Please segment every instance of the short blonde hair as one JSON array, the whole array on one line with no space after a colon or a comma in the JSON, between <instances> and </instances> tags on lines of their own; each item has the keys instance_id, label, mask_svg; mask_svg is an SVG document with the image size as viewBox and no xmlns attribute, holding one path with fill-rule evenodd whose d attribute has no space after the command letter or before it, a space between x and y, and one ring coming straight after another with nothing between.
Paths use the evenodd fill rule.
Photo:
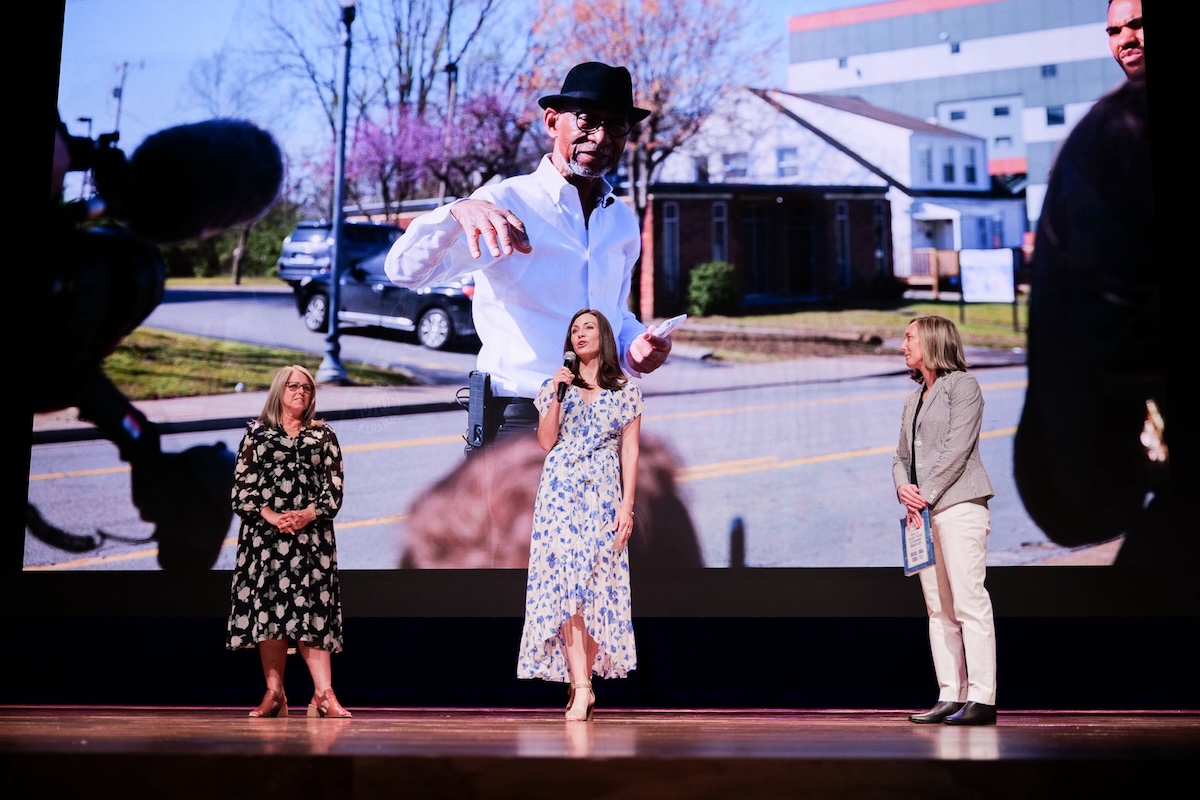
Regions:
<instances>
[{"instance_id":1,"label":"short blonde hair","mask_svg":"<svg viewBox=\"0 0 1200 800\"><path fill-rule=\"evenodd\" d=\"M917 323L917 333L921 346L925 367L939 377L950 372L964 371L968 369L959 332L954 323L948 318L938 315L928 315L914 318L913 322Z\"/></svg>"}]
</instances>

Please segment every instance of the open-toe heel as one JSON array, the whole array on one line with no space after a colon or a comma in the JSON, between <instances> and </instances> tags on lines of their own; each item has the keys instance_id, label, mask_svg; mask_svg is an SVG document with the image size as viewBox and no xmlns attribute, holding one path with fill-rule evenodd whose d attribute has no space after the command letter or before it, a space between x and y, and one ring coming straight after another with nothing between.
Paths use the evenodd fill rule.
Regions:
<instances>
[{"instance_id":1,"label":"open-toe heel","mask_svg":"<svg viewBox=\"0 0 1200 800\"><path fill-rule=\"evenodd\" d=\"M567 721L582 721L591 722L593 719L595 700L595 696L590 683L584 684L572 685L570 694L571 700L565 717ZM581 717L578 712L572 713L571 708L574 704L574 700L576 696L576 690L582 690L586 689L588 693L588 702L584 713Z\"/></svg>"},{"instance_id":2,"label":"open-toe heel","mask_svg":"<svg viewBox=\"0 0 1200 800\"><path fill-rule=\"evenodd\" d=\"M288 709L286 695L282 692L275 692L268 689L260 705L249 713L248 717L261 718L288 717Z\"/></svg>"},{"instance_id":3,"label":"open-toe heel","mask_svg":"<svg viewBox=\"0 0 1200 800\"><path fill-rule=\"evenodd\" d=\"M315 695L307 710L307 717L336 718L348 718L353 715L339 703L331 688L318 695Z\"/></svg>"}]
</instances>

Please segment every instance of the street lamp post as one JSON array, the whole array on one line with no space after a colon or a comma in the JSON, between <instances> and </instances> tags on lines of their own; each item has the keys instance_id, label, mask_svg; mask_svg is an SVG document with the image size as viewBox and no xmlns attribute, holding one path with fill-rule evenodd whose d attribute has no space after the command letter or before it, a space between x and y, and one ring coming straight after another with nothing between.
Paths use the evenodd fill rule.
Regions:
<instances>
[{"instance_id":1,"label":"street lamp post","mask_svg":"<svg viewBox=\"0 0 1200 800\"><path fill-rule=\"evenodd\" d=\"M445 66L444 70L448 77L448 85L447 120L443 140L443 176L439 184L438 205L444 205L447 200L446 195L448 188L448 175L450 167L450 158L449 151L451 139L451 132L455 113L458 69L457 62L451 61Z\"/></svg>"},{"instance_id":2,"label":"street lamp post","mask_svg":"<svg viewBox=\"0 0 1200 800\"><path fill-rule=\"evenodd\" d=\"M343 225L345 152L348 109L348 94L351 48L351 27L355 17L357 0L339 0L344 31L343 40L343 59L339 102L339 118L336 132L332 222L333 243L330 256L329 306L327 310L327 331L325 355L315 377L319 383L345 384L349 383L348 375L340 357L339 322L341 268L340 259Z\"/></svg>"}]
</instances>

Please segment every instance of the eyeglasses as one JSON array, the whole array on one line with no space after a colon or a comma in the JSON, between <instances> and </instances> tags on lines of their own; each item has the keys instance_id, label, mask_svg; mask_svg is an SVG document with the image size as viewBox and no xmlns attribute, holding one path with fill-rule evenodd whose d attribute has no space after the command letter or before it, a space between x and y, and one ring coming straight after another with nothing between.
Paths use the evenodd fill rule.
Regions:
<instances>
[{"instance_id":1,"label":"eyeglasses","mask_svg":"<svg viewBox=\"0 0 1200 800\"><path fill-rule=\"evenodd\" d=\"M611 136L617 138L625 137L631 131L633 123L628 119L624 118L604 119L590 113L575 111L566 111L575 117L577 126L584 134L591 134L602 127Z\"/></svg>"},{"instance_id":2,"label":"eyeglasses","mask_svg":"<svg viewBox=\"0 0 1200 800\"><path fill-rule=\"evenodd\" d=\"M285 388L294 393L299 392L310 395L314 392L314 388L312 385L300 383L287 383Z\"/></svg>"}]
</instances>

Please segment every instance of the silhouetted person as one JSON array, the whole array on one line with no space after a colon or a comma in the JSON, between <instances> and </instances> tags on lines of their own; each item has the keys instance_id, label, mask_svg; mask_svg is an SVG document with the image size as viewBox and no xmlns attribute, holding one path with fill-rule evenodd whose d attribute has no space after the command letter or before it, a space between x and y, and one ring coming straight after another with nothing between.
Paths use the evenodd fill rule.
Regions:
<instances>
[{"instance_id":1,"label":"silhouetted person","mask_svg":"<svg viewBox=\"0 0 1200 800\"><path fill-rule=\"evenodd\" d=\"M1131 79L1098 101L1064 142L1052 171L1037 230L1032 262L1028 356L1029 384L1014 447L1015 480L1028 513L1054 543L1079 547L1125 535L1116 564L1194 564L1200 539L1195 530L1186 531L1172 508L1170 462L1171 413L1164 376L1171 347L1164 326L1161 292L1164 271L1179 266L1154 259L1154 201L1144 57L1122 59L1117 35L1129 32L1128 8L1136 6L1138 36L1119 40L1141 42L1140 2L1114 0L1110 7L1110 35L1115 55ZM1122 26L1111 23L1120 11Z\"/></svg>"}]
</instances>

